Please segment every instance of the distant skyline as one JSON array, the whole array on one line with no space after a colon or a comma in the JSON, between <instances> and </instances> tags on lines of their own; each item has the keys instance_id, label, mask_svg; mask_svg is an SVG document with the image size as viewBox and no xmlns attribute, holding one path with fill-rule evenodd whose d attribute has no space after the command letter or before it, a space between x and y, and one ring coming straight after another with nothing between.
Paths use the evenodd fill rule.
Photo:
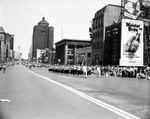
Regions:
<instances>
[{"instance_id":1,"label":"distant skyline","mask_svg":"<svg viewBox=\"0 0 150 119\"><path fill-rule=\"evenodd\" d=\"M20 52L23 54L22 57L27 59L30 46L31 47L33 30L34 26L38 24L38 22L42 20L42 17L45 17L45 19L49 24L49 26L53 26L54 28L54 43L58 42L59 41L63 39L61 38L79 39L84 40L90 40L89 33L89 27L91 26L91 22L94 17L95 13L100 9L109 4L120 5L121 5L121 0L107 0L103 1L97 0L0 0L0 26L2 26L7 33L14 34L14 50L18 52L18 48L20 45Z\"/></svg>"}]
</instances>

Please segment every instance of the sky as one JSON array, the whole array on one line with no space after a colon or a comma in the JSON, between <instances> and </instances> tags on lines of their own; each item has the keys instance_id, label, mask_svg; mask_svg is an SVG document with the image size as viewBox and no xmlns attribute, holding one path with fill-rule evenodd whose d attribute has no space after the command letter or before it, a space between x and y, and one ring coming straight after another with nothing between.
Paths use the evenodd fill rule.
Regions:
<instances>
[{"instance_id":1,"label":"sky","mask_svg":"<svg viewBox=\"0 0 150 119\"><path fill-rule=\"evenodd\" d=\"M54 28L54 43L55 43L61 40L65 38L73 39L90 40L89 35L89 27L91 26L91 22L96 12L108 4L121 5L121 0L0 0L0 24L4 29L6 33L14 34L14 50L18 52L18 48L20 45L20 51L22 54L22 58L23 58L27 59L28 57L29 49L32 43L32 39L33 31L34 26L38 24L42 19L42 17L45 17L45 19L49 24L49 26L53 26Z\"/></svg>"}]
</instances>

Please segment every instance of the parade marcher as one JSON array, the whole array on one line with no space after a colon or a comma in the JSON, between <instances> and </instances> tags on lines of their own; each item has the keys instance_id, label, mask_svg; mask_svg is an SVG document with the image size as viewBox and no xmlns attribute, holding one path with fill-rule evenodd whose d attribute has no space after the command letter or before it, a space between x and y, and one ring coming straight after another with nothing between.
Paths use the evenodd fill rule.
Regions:
<instances>
[{"instance_id":1,"label":"parade marcher","mask_svg":"<svg viewBox=\"0 0 150 119\"><path fill-rule=\"evenodd\" d=\"M101 70L99 65L98 64L96 68L97 72L97 77L100 77L101 75Z\"/></svg>"},{"instance_id":2,"label":"parade marcher","mask_svg":"<svg viewBox=\"0 0 150 119\"><path fill-rule=\"evenodd\" d=\"M148 66L146 66L145 71L145 75L147 80L150 80L150 67Z\"/></svg>"},{"instance_id":3,"label":"parade marcher","mask_svg":"<svg viewBox=\"0 0 150 119\"><path fill-rule=\"evenodd\" d=\"M83 73L83 77L87 78L87 66L85 65L82 66Z\"/></svg>"},{"instance_id":4,"label":"parade marcher","mask_svg":"<svg viewBox=\"0 0 150 119\"><path fill-rule=\"evenodd\" d=\"M78 66L77 64L76 73L78 76L82 74L82 68L79 64Z\"/></svg>"},{"instance_id":5,"label":"parade marcher","mask_svg":"<svg viewBox=\"0 0 150 119\"><path fill-rule=\"evenodd\" d=\"M92 71L92 67L91 66L87 66L87 75L91 75L93 72Z\"/></svg>"},{"instance_id":6,"label":"parade marcher","mask_svg":"<svg viewBox=\"0 0 150 119\"><path fill-rule=\"evenodd\" d=\"M142 79L146 78L145 74L142 72L142 69L140 69L138 74L137 77L137 78Z\"/></svg>"},{"instance_id":7,"label":"parade marcher","mask_svg":"<svg viewBox=\"0 0 150 119\"><path fill-rule=\"evenodd\" d=\"M6 70L6 66L4 64L2 68L3 68L3 72L4 74Z\"/></svg>"}]
</instances>

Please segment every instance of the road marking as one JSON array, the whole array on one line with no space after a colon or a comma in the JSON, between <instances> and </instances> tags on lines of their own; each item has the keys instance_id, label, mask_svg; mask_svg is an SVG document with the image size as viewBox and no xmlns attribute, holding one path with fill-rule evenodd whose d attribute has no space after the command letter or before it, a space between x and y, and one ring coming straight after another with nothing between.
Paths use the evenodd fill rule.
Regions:
<instances>
[{"instance_id":1,"label":"road marking","mask_svg":"<svg viewBox=\"0 0 150 119\"><path fill-rule=\"evenodd\" d=\"M0 99L0 102L10 102L10 100L6 99Z\"/></svg>"},{"instance_id":2,"label":"road marking","mask_svg":"<svg viewBox=\"0 0 150 119\"><path fill-rule=\"evenodd\" d=\"M75 93L80 96L98 105L105 108L106 109L107 109L125 118L126 119L142 119L138 117L131 114L120 109L108 104L103 102L88 95L77 90L73 89L73 88L68 86L55 81L47 77L37 74L30 70L27 70L30 72L37 76L38 76L45 79L46 80L58 85L70 91Z\"/></svg>"}]
</instances>

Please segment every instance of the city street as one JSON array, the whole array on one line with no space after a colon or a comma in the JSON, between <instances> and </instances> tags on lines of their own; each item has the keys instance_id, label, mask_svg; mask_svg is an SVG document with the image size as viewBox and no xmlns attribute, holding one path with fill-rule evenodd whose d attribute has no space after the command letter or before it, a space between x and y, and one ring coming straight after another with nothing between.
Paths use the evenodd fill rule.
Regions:
<instances>
[{"instance_id":1,"label":"city street","mask_svg":"<svg viewBox=\"0 0 150 119\"><path fill-rule=\"evenodd\" d=\"M138 117L144 119L150 119L150 81L146 80L134 79L114 77L106 77L98 78L94 75L84 79L82 77L70 76L48 72L48 68L35 68L29 69L21 65L14 66L8 67L5 73L0 70L0 119L125 119L138 119Z\"/></svg>"}]
</instances>

